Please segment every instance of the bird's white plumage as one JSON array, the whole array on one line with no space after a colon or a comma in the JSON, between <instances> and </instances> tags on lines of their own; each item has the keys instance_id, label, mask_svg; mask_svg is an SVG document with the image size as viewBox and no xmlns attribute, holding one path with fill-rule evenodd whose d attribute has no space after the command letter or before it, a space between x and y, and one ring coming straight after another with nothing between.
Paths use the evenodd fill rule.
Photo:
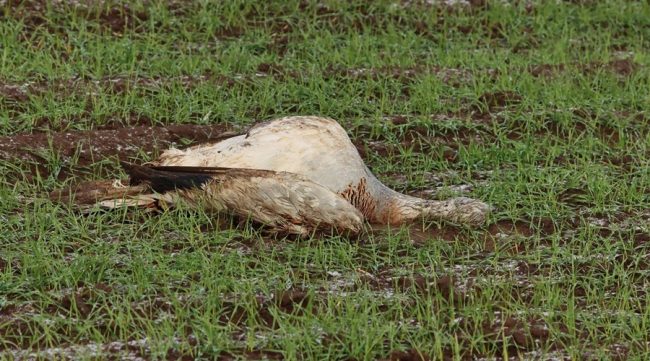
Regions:
<instances>
[{"instance_id":1,"label":"bird's white plumage","mask_svg":"<svg viewBox=\"0 0 650 361\"><path fill-rule=\"evenodd\" d=\"M342 192L349 184L355 184L361 179L370 175L363 161L343 128L334 120L328 118L304 116L306 117L288 117L261 124L251 128L247 134L237 136L215 143L198 145L184 150L172 149L164 152L154 164L164 166L177 166L224 167L258 169L281 171L299 174L336 192Z\"/></svg>"},{"instance_id":2,"label":"bird's white plumage","mask_svg":"<svg viewBox=\"0 0 650 361\"><path fill-rule=\"evenodd\" d=\"M250 217L275 229L305 235L315 229L345 231L356 233L361 230L364 218L362 214L343 198L322 186L293 173L279 172L272 176L259 176L230 178L223 182L216 182L208 183L204 188L207 198L218 201L227 209L233 210L241 216Z\"/></svg>"}]
</instances>

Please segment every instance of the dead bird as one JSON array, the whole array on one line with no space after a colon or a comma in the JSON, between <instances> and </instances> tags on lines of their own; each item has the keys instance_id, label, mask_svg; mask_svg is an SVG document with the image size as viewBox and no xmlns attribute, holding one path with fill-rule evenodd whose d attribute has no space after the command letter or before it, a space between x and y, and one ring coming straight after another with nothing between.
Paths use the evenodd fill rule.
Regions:
<instances>
[{"instance_id":1,"label":"dead bird","mask_svg":"<svg viewBox=\"0 0 650 361\"><path fill-rule=\"evenodd\" d=\"M261 123L252 127L247 132L211 143L200 144L182 150L173 148L166 151L156 160L145 165L122 164L130 178L128 186L105 182L100 186L81 188L76 191L78 204L97 202L108 208L125 205L144 206L154 203L172 204L182 202L197 207L204 207L221 212L228 212L247 217L278 232L305 235L321 230L358 233L365 222L384 225L402 225L422 218L474 225L483 224L490 209L489 205L474 199L461 197L444 200L427 200L402 194L385 186L368 169L344 129L334 119L312 116L292 116ZM59 198L63 193L59 192L52 195Z\"/></svg>"}]
</instances>

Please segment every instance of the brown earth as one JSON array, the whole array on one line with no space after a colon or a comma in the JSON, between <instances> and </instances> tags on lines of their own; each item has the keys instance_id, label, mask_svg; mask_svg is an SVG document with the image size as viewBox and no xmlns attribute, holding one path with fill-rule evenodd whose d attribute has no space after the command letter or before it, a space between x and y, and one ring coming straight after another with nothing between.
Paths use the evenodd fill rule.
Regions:
<instances>
[{"instance_id":1,"label":"brown earth","mask_svg":"<svg viewBox=\"0 0 650 361\"><path fill-rule=\"evenodd\" d=\"M404 351L398 351L398 350L391 352L387 359L380 359L380 361L430 361L431 359L427 353L424 353L415 349L412 349Z\"/></svg>"},{"instance_id":2,"label":"brown earth","mask_svg":"<svg viewBox=\"0 0 650 361\"><path fill-rule=\"evenodd\" d=\"M75 93L84 94L90 91L103 91L111 93L123 93L136 88L160 88L175 83L180 83L188 88L202 82L231 86L237 83L243 83L261 77L273 77L280 80L287 79L302 79L310 75L298 71L285 69L281 64L267 63L260 63L255 74L233 76L212 74L184 75L166 78L158 77L133 77L118 75L106 76L98 79L78 78L31 81L22 84L7 82L0 82L0 98L6 105L11 106L28 101L30 96L38 96L50 91L54 92L57 96L68 96ZM458 68L427 65L415 65L408 67L394 67L346 68L329 66L318 73L325 78L344 78L380 80L390 78L408 84L428 74L436 76L444 83L454 86L465 84L480 75L486 75L491 78L496 78L500 74L498 70L489 68L473 70ZM541 64L531 65L525 70L535 77L549 77L557 75L562 72L574 70L585 73L591 73L599 71L607 71L622 77L628 77L635 73L640 65L629 59L619 59L606 62L595 62L583 64ZM511 91L482 94L479 100L490 107L501 107L517 103L522 100L521 96Z\"/></svg>"},{"instance_id":3,"label":"brown earth","mask_svg":"<svg viewBox=\"0 0 650 361\"><path fill-rule=\"evenodd\" d=\"M464 274L434 275L415 272L409 276L392 276L394 270L387 268L372 273L357 269L358 282L338 291L355 291L365 287L377 292L417 293L421 297L431 297L453 305L461 306L480 294L481 288L473 283L473 277L490 274L503 274L523 282L520 288L514 287L512 297L525 303L532 302L523 295L529 277L548 275L549 269L521 261L511 270L484 268ZM456 337L463 351L461 358L469 360L481 357L472 344L470 335L478 333L485 335L487 342L497 345L492 351L498 355L516 355L535 351L541 346L561 352L564 340L569 337L568 327L558 321L502 315L497 304L492 321L478 323L471 319L446 320L453 323ZM234 338L243 337L247 321L251 318L272 330L278 326L278 316L309 313L318 314L328 305L327 296L333 289L314 289L293 288L286 290L279 290L268 296L256 296L254 309L242 307L236 296L226 298L218 318L219 324L235 327ZM53 298L52 303L43 307L44 313L84 319L105 311L111 307L105 304L106 295L119 291L106 284L99 283L90 285L78 284L78 287ZM39 325L25 320L21 315L32 313L37 310L10 305L0 309L0 334L13 335L9 341L24 349L30 348L23 341L34 339L39 331ZM543 234L555 232L555 225L544 218L534 221L514 221L502 220L487 227L487 233L532 236L535 228L540 229ZM174 307L163 296L144 299L131 304L134 313L145 319L156 319L161 314L174 312ZM284 359L282 354L267 350L247 350L241 349L219 354L218 359L231 360L243 355L249 359ZM102 345L102 350L108 354L118 354L126 350L146 358L149 352L145 346L123 342ZM418 350L406 347L405 351L395 350L385 356L385 360L431 360L430 356ZM166 355L168 359L191 359L191 355L171 348ZM198 345L192 329L187 329L185 337L192 348ZM573 291L578 303L588 293L585 289L577 288ZM446 348L443 352L445 359L454 359L454 351ZM341 337L336 335L325 335L323 339L324 344ZM187 307L201 308L195 301L186 301ZM647 235L635 237L642 243L649 241ZM594 265L587 263L585 267L603 268L606 264ZM617 348L611 354L628 352ZM7 267L9 263L1 260L0 266ZM200 275L191 275L194 281L200 279ZM438 238L434 230L430 239ZM104 332L110 333L110 324ZM578 337L584 336L578 331Z\"/></svg>"},{"instance_id":4,"label":"brown earth","mask_svg":"<svg viewBox=\"0 0 650 361\"><path fill-rule=\"evenodd\" d=\"M125 160L143 153L151 154L182 141L202 142L216 140L235 133L227 132L227 127L223 125L172 125L164 127L142 126L100 130L68 132L56 132L29 134L22 134L0 137L0 157L6 160L17 161L32 165L32 172L39 171L41 175L50 173L46 167L49 157L58 158L65 166L64 174L71 172L70 168L85 167L109 158L116 158Z\"/></svg>"},{"instance_id":5,"label":"brown earth","mask_svg":"<svg viewBox=\"0 0 650 361\"><path fill-rule=\"evenodd\" d=\"M48 18L48 8L64 13L74 12L76 15L99 25L100 29L104 31L109 31L115 34L120 34L129 30L136 31L149 20L148 14L144 11L134 9L127 4L116 5L109 7L104 6L98 7L93 7L93 2L73 1L50 2L41 0L23 1L9 0L0 10L0 17L11 17L22 20L27 30L32 32L40 27L53 34L64 34L63 29L52 22Z\"/></svg>"}]
</instances>

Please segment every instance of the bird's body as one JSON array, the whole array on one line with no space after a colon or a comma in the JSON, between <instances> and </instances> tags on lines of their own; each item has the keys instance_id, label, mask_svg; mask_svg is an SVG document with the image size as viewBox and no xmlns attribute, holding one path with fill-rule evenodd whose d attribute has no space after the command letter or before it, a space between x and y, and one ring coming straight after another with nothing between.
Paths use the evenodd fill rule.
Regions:
<instances>
[{"instance_id":1,"label":"bird's body","mask_svg":"<svg viewBox=\"0 0 650 361\"><path fill-rule=\"evenodd\" d=\"M159 166L222 167L281 171L303 175L336 192L341 192L353 181L366 177L372 176L343 128L335 121L327 118L307 117L287 117L256 125L247 132L215 143L202 144L182 150L172 148L166 151L155 161L150 163Z\"/></svg>"},{"instance_id":2,"label":"bird's body","mask_svg":"<svg viewBox=\"0 0 650 361\"><path fill-rule=\"evenodd\" d=\"M151 190L166 196L154 197L170 202L174 199L183 199L194 205L202 204L218 211L226 210L241 215L246 215L279 231L303 234L319 229L358 232L364 220L371 223L397 225L410 222L420 217L445 219L456 222L475 224L483 222L489 207L480 201L462 197L444 201L432 201L408 196L394 191L382 184L368 169L343 128L333 119L306 116L281 118L252 127L247 133L231 137L214 143L197 145L184 150L169 149L147 167L126 166L132 185L147 183Z\"/></svg>"}]
</instances>

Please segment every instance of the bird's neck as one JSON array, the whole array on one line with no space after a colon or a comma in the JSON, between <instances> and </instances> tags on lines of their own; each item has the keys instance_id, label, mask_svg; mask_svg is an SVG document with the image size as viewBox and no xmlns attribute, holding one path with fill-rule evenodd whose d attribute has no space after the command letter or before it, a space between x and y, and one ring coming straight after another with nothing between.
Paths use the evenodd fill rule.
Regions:
<instances>
[{"instance_id":1,"label":"bird's neck","mask_svg":"<svg viewBox=\"0 0 650 361\"><path fill-rule=\"evenodd\" d=\"M463 223L478 224L483 223L489 210L488 206L482 202L470 198L460 197L443 200L428 200L403 194L393 190L382 183L366 168L366 174L356 186L350 186L340 194L356 207L366 218L370 223L396 225L410 223L420 218L435 220L444 220Z\"/></svg>"},{"instance_id":2,"label":"bird's neck","mask_svg":"<svg viewBox=\"0 0 650 361\"><path fill-rule=\"evenodd\" d=\"M428 200L410 196L394 191L377 181L372 189L374 197L377 201L374 214L366 216L371 223L377 223L395 225L410 223L420 218L432 220L444 220L459 223L478 225L484 223L487 216L490 211L490 207L481 201L464 197L459 197L442 200Z\"/></svg>"},{"instance_id":3,"label":"bird's neck","mask_svg":"<svg viewBox=\"0 0 650 361\"><path fill-rule=\"evenodd\" d=\"M423 199L406 195L393 190L384 185L377 180L372 190L377 203L374 214L368 216L370 223L377 223L395 225L399 225L408 223L423 216L427 207L428 201Z\"/></svg>"},{"instance_id":4,"label":"bird's neck","mask_svg":"<svg viewBox=\"0 0 650 361\"><path fill-rule=\"evenodd\" d=\"M411 222L420 218L432 220L442 220L471 225L479 225L484 223L491 209L488 205L478 200L465 197L459 197L442 200L428 200L410 196L394 191L380 183L374 190L376 195L377 203L376 211L373 216L367 218L372 223L379 223L393 225L399 225Z\"/></svg>"}]
</instances>

